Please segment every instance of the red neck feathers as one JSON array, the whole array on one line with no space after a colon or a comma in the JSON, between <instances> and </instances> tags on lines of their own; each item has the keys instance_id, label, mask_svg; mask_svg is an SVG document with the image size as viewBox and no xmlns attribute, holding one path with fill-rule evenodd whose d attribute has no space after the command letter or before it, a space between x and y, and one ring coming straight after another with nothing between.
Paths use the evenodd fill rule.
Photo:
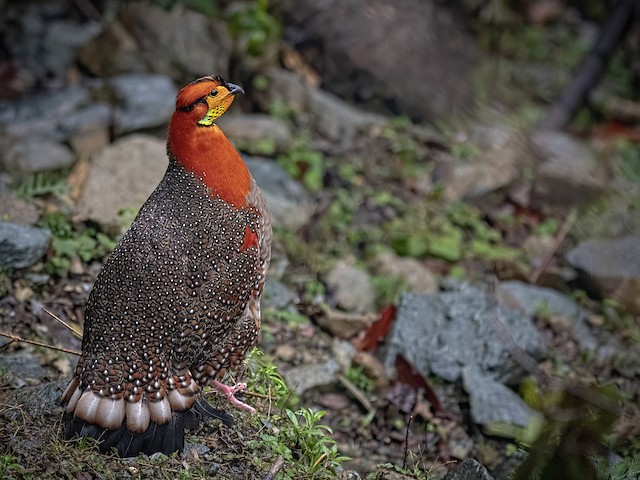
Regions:
<instances>
[{"instance_id":1,"label":"red neck feathers","mask_svg":"<svg viewBox=\"0 0 640 480\"><path fill-rule=\"evenodd\" d=\"M206 77L186 86L179 94L176 103L177 108L170 123L168 134L168 154L186 169L202 179L214 195L241 209L246 203L246 197L250 188L250 175L246 166L238 153L221 130L210 120L203 123L204 118L217 108L214 118L220 115L232 101L233 97L227 93L228 89L222 86L223 80L215 77ZM214 96L210 95L217 86L220 91Z\"/></svg>"}]
</instances>

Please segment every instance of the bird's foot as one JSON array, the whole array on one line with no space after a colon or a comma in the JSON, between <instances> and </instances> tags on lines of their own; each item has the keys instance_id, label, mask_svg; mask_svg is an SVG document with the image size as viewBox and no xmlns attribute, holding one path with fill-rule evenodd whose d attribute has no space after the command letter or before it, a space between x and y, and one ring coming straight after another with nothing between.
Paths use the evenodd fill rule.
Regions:
<instances>
[{"instance_id":1,"label":"bird's foot","mask_svg":"<svg viewBox=\"0 0 640 480\"><path fill-rule=\"evenodd\" d=\"M255 409L249 405L239 400L233 395L244 390L248 387L246 383L238 383L230 387L224 384L217 380L213 380L213 385L225 395L229 400L231 404L240 409L248 411L252 413L256 413Z\"/></svg>"}]
</instances>

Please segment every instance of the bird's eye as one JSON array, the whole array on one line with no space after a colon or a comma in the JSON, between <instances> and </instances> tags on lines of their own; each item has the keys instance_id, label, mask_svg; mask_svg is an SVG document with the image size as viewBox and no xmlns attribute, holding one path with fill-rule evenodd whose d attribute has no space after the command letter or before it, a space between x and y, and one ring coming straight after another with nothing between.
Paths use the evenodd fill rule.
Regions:
<instances>
[{"instance_id":1,"label":"bird's eye","mask_svg":"<svg viewBox=\"0 0 640 480\"><path fill-rule=\"evenodd\" d=\"M212 97L213 97L217 96L219 92L218 91L216 88L214 91L213 89L209 95Z\"/></svg>"}]
</instances>

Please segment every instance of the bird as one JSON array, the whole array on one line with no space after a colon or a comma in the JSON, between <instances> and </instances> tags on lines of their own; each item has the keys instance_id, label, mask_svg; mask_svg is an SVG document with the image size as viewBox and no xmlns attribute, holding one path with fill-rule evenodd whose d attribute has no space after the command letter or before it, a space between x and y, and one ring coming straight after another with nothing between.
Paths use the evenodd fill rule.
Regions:
<instances>
[{"instance_id":1,"label":"bird","mask_svg":"<svg viewBox=\"0 0 640 480\"><path fill-rule=\"evenodd\" d=\"M245 92L240 86L227 82L220 76L209 75L193 81L179 91L167 135L168 166L163 177L100 270L86 304L81 355L73 376L60 398L64 411L64 439L97 438L101 452L116 450L121 458L160 452L167 454L184 449L184 431L196 428L202 420L213 417L230 426L234 418L225 411L212 407L201 395L204 386L215 386L238 408L255 411L233 395L246 387L245 383L227 387L221 380L240 366L249 351L257 342L260 329L260 306L270 261L272 236L271 217L265 198L238 152L214 121L228 109L237 94Z\"/></svg>"}]
</instances>

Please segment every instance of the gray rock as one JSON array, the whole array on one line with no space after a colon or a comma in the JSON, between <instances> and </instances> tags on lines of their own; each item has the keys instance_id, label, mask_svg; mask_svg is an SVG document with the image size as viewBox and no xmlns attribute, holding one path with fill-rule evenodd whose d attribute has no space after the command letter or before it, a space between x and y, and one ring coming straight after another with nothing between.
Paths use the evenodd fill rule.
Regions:
<instances>
[{"instance_id":1,"label":"gray rock","mask_svg":"<svg viewBox=\"0 0 640 480\"><path fill-rule=\"evenodd\" d=\"M336 380L335 376L340 370L339 365L335 359L331 359L322 364L314 364L298 366L282 371L282 374L287 384L292 391L298 395L301 395L310 390L316 388L327 386L334 384Z\"/></svg>"},{"instance_id":2,"label":"gray rock","mask_svg":"<svg viewBox=\"0 0 640 480\"><path fill-rule=\"evenodd\" d=\"M243 156L243 158L256 181L265 196L273 217L273 224L295 230L308 222L313 209L311 198L302 185L293 179L276 163L266 158Z\"/></svg>"},{"instance_id":3,"label":"gray rock","mask_svg":"<svg viewBox=\"0 0 640 480\"><path fill-rule=\"evenodd\" d=\"M4 371L11 387L15 389L39 383L46 374L45 369L40 365L31 349L26 349L13 352L4 352L0 359L0 368Z\"/></svg>"},{"instance_id":4,"label":"gray rock","mask_svg":"<svg viewBox=\"0 0 640 480\"><path fill-rule=\"evenodd\" d=\"M49 72L55 76L63 78L76 58L78 49L89 40L100 32L100 25L97 23L79 23L68 20L47 21L47 26L44 31L43 48L42 52L44 64Z\"/></svg>"},{"instance_id":5,"label":"gray rock","mask_svg":"<svg viewBox=\"0 0 640 480\"><path fill-rule=\"evenodd\" d=\"M448 471L444 480L493 480L493 477L488 472L485 467L474 459L468 458L460 463L454 468Z\"/></svg>"},{"instance_id":6,"label":"gray rock","mask_svg":"<svg viewBox=\"0 0 640 480\"><path fill-rule=\"evenodd\" d=\"M5 399L3 403L21 407L19 408L4 409L4 415L8 420L17 421L22 421L22 415L26 415L32 418L44 417L55 413L59 415L61 410L59 402L61 394L69 383L69 379L64 379L59 381L47 383L31 387L16 390ZM28 363L33 363L33 356Z\"/></svg>"},{"instance_id":7,"label":"gray rock","mask_svg":"<svg viewBox=\"0 0 640 480\"><path fill-rule=\"evenodd\" d=\"M75 157L69 148L57 141L45 138L36 137L29 139L25 138L19 140L11 145L5 152L2 159L2 163L5 169L14 173L28 174L59 169L67 167L74 163Z\"/></svg>"},{"instance_id":8,"label":"gray rock","mask_svg":"<svg viewBox=\"0 0 640 480\"><path fill-rule=\"evenodd\" d=\"M18 268L25 268L30 266L37 262L45 253L51 234L49 230L28 226L21 225L0 221L0 265L5 267Z\"/></svg>"},{"instance_id":9,"label":"gray rock","mask_svg":"<svg viewBox=\"0 0 640 480\"><path fill-rule=\"evenodd\" d=\"M101 127L106 128L110 126L113 114L113 107L107 103L101 102L96 102L76 110L63 118L60 124L60 128L66 137L74 132Z\"/></svg>"},{"instance_id":10,"label":"gray rock","mask_svg":"<svg viewBox=\"0 0 640 480\"><path fill-rule=\"evenodd\" d=\"M174 8L167 10L158 5L142 2L128 3L122 10L117 20L111 24L98 36L84 45L80 52L80 60L91 72L100 77L107 77L123 73L154 72L185 80L212 74L227 74L232 43L225 22L202 15L188 8Z\"/></svg>"},{"instance_id":11,"label":"gray rock","mask_svg":"<svg viewBox=\"0 0 640 480\"><path fill-rule=\"evenodd\" d=\"M61 123L84 105L90 104L90 94L88 89L76 84L54 92L32 96L20 101L0 102L0 125L4 133L11 138L41 139L45 137L64 141L64 135L57 129Z\"/></svg>"},{"instance_id":12,"label":"gray rock","mask_svg":"<svg viewBox=\"0 0 640 480\"><path fill-rule=\"evenodd\" d=\"M292 133L288 123L282 120L263 114L226 114L216 121L218 125L240 150L252 154L273 155L274 153L286 151L292 141Z\"/></svg>"},{"instance_id":13,"label":"gray rock","mask_svg":"<svg viewBox=\"0 0 640 480\"><path fill-rule=\"evenodd\" d=\"M60 85L66 82L66 76L74 61L79 47L100 31L99 22L77 21L69 20L68 6L58 2L20 2L14 3L2 2L2 17L3 41L10 52L9 57L31 74L26 77L27 82L32 81L34 77L38 79L45 79L47 86Z\"/></svg>"},{"instance_id":14,"label":"gray rock","mask_svg":"<svg viewBox=\"0 0 640 480\"><path fill-rule=\"evenodd\" d=\"M608 180L603 163L598 161L593 151L584 144L564 133L545 131L539 131L531 136L531 143L543 160L537 170L532 192L531 201L534 206L549 206L564 210L576 205L580 205L592 200L604 192Z\"/></svg>"},{"instance_id":15,"label":"gray rock","mask_svg":"<svg viewBox=\"0 0 640 480\"><path fill-rule=\"evenodd\" d=\"M158 185L166 170L168 162L165 142L147 135L133 134L118 140L97 154L92 158L89 173L82 194L77 203L77 210L79 217L92 219L107 227L127 227L120 224L118 213L124 209L139 208Z\"/></svg>"},{"instance_id":16,"label":"gray rock","mask_svg":"<svg viewBox=\"0 0 640 480\"><path fill-rule=\"evenodd\" d=\"M509 186L518 178L526 165L533 165L534 159L525 143L516 132L503 128L496 128L477 127L471 134L473 143L480 151L479 155L468 160L460 159L453 159L445 164L440 182L444 185L444 194L446 199L451 201L463 198L476 198Z\"/></svg>"},{"instance_id":17,"label":"gray rock","mask_svg":"<svg viewBox=\"0 0 640 480\"><path fill-rule=\"evenodd\" d=\"M478 56L472 37L466 33L464 26L456 23L454 15L436 1L406 0L391 2L383 0L288 0L286 10L290 18L284 37L321 73L323 86L343 98L359 100L370 107L423 119L433 119L457 109L468 110L472 96L472 73Z\"/></svg>"},{"instance_id":18,"label":"gray rock","mask_svg":"<svg viewBox=\"0 0 640 480\"><path fill-rule=\"evenodd\" d=\"M75 111L63 119L59 128L74 152L81 158L88 158L105 146L110 142L112 121L114 121L114 109L112 105L102 102L96 102L88 105Z\"/></svg>"},{"instance_id":19,"label":"gray rock","mask_svg":"<svg viewBox=\"0 0 640 480\"><path fill-rule=\"evenodd\" d=\"M331 298L336 305L342 309L351 312L368 312L373 311L375 304L375 290L371 282L371 278L367 272L350 264L350 263L344 260L339 260L329 273L326 279L327 287L331 294Z\"/></svg>"},{"instance_id":20,"label":"gray rock","mask_svg":"<svg viewBox=\"0 0 640 480\"><path fill-rule=\"evenodd\" d=\"M595 352L598 348L599 340L591 331L587 322L589 312L582 308L572 299L552 289L528 284L518 281L505 281L500 284L501 299L504 303L523 310L526 315L532 317L544 311L551 315L561 316L571 321L571 336L577 342L581 349ZM610 354L614 352L601 351L600 354Z\"/></svg>"},{"instance_id":21,"label":"gray rock","mask_svg":"<svg viewBox=\"0 0 640 480\"><path fill-rule=\"evenodd\" d=\"M11 192L0 191L0 219L12 223L23 225L33 225L39 220L39 213L37 208L32 204L18 198Z\"/></svg>"},{"instance_id":22,"label":"gray rock","mask_svg":"<svg viewBox=\"0 0 640 480\"><path fill-rule=\"evenodd\" d=\"M394 364L396 356L399 352L425 376L433 373L450 382L458 380L465 366L475 365L485 374L501 382L515 382L522 376L522 370L511 354L511 342L537 360L544 358L546 351L541 336L527 315L499 303L479 289L466 285L460 285L457 290L430 295L405 293L400 302L395 321L387 341L384 364L390 369Z\"/></svg>"},{"instance_id":23,"label":"gray rock","mask_svg":"<svg viewBox=\"0 0 640 480\"><path fill-rule=\"evenodd\" d=\"M263 298L260 306L265 310L270 308L278 310L283 310L293 305L297 297L296 293L294 292L288 287L281 282L274 279L269 278L266 284Z\"/></svg>"},{"instance_id":24,"label":"gray rock","mask_svg":"<svg viewBox=\"0 0 640 480\"><path fill-rule=\"evenodd\" d=\"M386 121L383 117L359 110L332 94L323 91L308 85L301 80L296 74L282 69L272 68L266 74L269 81L269 86L266 97L257 99L265 109L275 104L284 105L291 112L299 126L319 133L340 147L349 146L358 133L364 132L375 126L383 125Z\"/></svg>"},{"instance_id":25,"label":"gray rock","mask_svg":"<svg viewBox=\"0 0 640 480\"><path fill-rule=\"evenodd\" d=\"M438 289L438 281L436 275L429 270L420 260L409 257L401 257L391 253L384 253L377 258L375 267L378 274L397 277L406 282L408 289L416 293L435 293Z\"/></svg>"},{"instance_id":26,"label":"gray rock","mask_svg":"<svg viewBox=\"0 0 640 480\"><path fill-rule=\"evenodd\" d=\"M620 304L634 312L640 313L640 236L628 236L619 239L605 240L588 240L580 244L567 254L567 259L571 266L577 269L583 281L591 291L602 297L608 297L617 300Z\"/></svg>"},{"instance_id":27,"label":"gray rock","mask_svg":"<svg viewBox=\"0 0 640 480\"><path fill-rule=\"evenodd\" d=\"M469 395L471 418L475 423L485 426L497 423L526 427L535 416L536 412L526 405L524 401L514 392L503 384L495 380L489 375L483 373L473 365L469 365L462 369L462 377L463 387Z\"/></svg>"},{"instance_id":28,"label":"gray rock","mask_svg":"<svg viewBox=\"0 0 640 480\"><path fill-rule=\"evenodd\" d=\"M115 133L119 135L141 129L160 126L168 123L175 109L175 98L177 94L177 90L170 78L164 75L152 74L123 74L111 78L108 83L114 90L121 103L115 110L114 121Z\"/></svg>"}]
</instances>

